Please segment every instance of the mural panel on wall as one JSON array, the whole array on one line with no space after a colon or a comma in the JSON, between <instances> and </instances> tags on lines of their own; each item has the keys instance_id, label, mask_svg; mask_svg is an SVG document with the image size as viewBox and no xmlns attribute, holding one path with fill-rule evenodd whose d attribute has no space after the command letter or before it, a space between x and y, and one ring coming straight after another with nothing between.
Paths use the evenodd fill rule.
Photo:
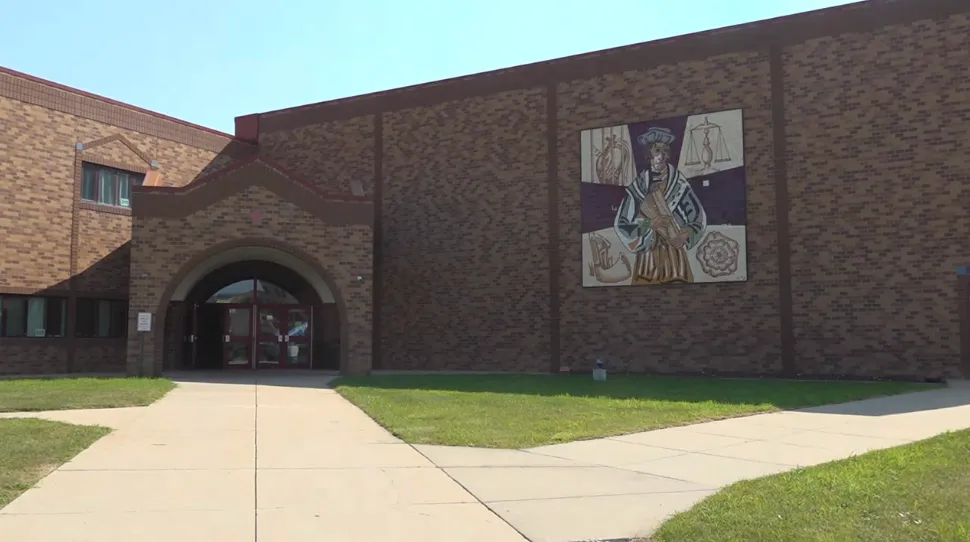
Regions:
<instances>
[{"instance_id":1,"label":"mural panel on wall","mask_svg":"<svg viewBox=\"0 0 970 542\"><path fill-rule=\"evenodd\" d=\"M583 285L589 287L747 281L745 172L742 110L738 109L586 130L581 133L582 172L581 187L581 224L583 255Z\"/></svg>"}]
</instances>

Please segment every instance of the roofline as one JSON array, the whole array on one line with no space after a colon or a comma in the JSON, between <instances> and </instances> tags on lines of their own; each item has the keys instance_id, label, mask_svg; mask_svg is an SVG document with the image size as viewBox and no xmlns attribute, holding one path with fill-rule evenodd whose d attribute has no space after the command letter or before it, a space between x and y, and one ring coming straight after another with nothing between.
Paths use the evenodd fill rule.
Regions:
<instances>
[{"instance_id":1,"label":"roofline","mask_svg":"<svg viewBox=\"0 0 970 542\"><path fill-rule=\"evenodd\" d=\"M230 134L183 120L109 98L28 74L2 66L0 66L0 72L16 77L21 78L40 84L96 100L112 105L140 113L202 131L244 143L249 143Z\"/></svg>"},{"instance_id":2,"label":"roofline","mask_svg":"<svg viewBox=\"0 0 970 542\"><path fill-rule=\"evenodd\" d=\"M288 113L325 105L332 106L367 98L373 98L396 93L417 92L436 86L457 83L480 78L514 75L520 72L532 71L557 65L576 62L605 55L620 53L632 48L645 45L661 45L674 41L702 38L723 33L742 31L754 27L773 23L777 21L812 15L821 12L857 8L874 0L853 0L848 3L826 8L822 8L722 27L624 45L540 61L442 79L368 93L316 102L245 115L271 116L277 114Z\"/></svg>"},{"instance_id":3,"label":"roofline","mask_svg":"<svg viewBox=\"0 0 970 542\"><path fill-rule=\"evenodd\" d=\"M781 48L813 39L855 32L870 32L881 27L970 12L970 0L856 0L845 4L666 38L430 82L247 115L261 119L256 121L260 134L319 123L436 104L525 88L545 87L580 79L733 53Z\"/></svg>"}]
</instances>

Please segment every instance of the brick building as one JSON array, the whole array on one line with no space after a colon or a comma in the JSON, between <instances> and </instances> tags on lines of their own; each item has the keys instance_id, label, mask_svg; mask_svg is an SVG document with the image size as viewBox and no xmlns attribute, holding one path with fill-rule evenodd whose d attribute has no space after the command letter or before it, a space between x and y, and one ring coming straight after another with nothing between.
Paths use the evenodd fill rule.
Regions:
<instances>
[{"instance_id":1,"label":"brick building","mask_svg":"<svg viewBox=\"0 0 970 542\"><path fill-rule=\"evenodd\" d=\"M587 370L601 356L617 371L824 377L953 378L970 375L968 248L958 235L970 229L970 4L961 0L873 0L815 12L369 95L240 117L231 136L4 69L0 79L0 373L53 373L122 370L138 375L185 368L317 368L359 373L374 369L529 371ZM153 315L151 332L137 332L137 314Z\"/></svg>"}]
</instances>

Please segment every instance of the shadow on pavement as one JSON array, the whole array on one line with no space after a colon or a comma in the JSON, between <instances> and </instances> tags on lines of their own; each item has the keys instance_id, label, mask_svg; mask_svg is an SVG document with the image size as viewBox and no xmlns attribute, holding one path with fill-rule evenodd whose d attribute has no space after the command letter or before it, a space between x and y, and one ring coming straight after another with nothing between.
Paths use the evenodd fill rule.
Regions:
<instances>
[{"instance_id":1,"label":"shadow on pavement","mask_svg":"<svg viewBox=\"0 0 970 542\"><path fill-rule=\"evenodd\" d=\"M930 391L875 398L847 403L797 409L800 412L878 417L899 414L913 413L967 406L970 405L970 386L956 385Z\"/></svg>"},{"instance_id":2,"label":"shadow on pavement","mask_svg":"<svg viewBox=\"0 0 970 542\"><path fill-rule=\"evenodd\" d=\"M319 371L289 371L284 372L272 371L180 371L166 372L163 376L177 383L195 383L241 385L255 385L279 387L319 389L330 389L330 383L337 377L334 373Z\"/></svg>"}]
</instances>

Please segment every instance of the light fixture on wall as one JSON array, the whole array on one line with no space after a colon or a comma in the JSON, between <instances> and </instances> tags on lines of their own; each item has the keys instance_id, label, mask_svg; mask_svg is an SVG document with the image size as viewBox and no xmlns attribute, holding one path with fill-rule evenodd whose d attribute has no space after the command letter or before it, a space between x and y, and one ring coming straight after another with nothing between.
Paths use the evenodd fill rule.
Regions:
<instances>
[{"instance_id":1,"label":"light fixture on wall","mask_svg":"<svg viewBox=\"0 0 970 542\"><path fill-rule=\"evenodd\" d=\"M359 274L356 278L357 282L363 282L364 280L363 276L359 276Z\"/></svg>"}]
</instances>

